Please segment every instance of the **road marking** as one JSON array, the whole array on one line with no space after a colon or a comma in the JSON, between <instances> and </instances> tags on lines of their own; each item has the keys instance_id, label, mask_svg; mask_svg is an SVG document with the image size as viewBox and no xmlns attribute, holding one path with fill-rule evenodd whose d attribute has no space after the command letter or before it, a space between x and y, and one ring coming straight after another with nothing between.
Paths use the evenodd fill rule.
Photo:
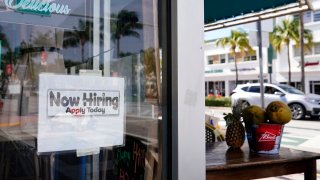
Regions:
<instances>
[{"instance_id":1,"label":"road marking","mask_svg":"<svg viewBox=\"0 0 320 180\"><path fill-rule=\"evenodd\" d=\"M318 131L319 129L312 128L298 127L290 126L285 127L288 128L303 130L307 130Z\"/></svg>"},{"instance_id":2,"label":"road marking","mask_svg":"<svg viewBox=\"0 0 320 180\"><path fill-rule=\"evenodd\" d=\"M309 139L294 137L282 137L282 139L281 143L282 143L286 145L297 146L307 141Z\"/></svg>"}]
</instances>

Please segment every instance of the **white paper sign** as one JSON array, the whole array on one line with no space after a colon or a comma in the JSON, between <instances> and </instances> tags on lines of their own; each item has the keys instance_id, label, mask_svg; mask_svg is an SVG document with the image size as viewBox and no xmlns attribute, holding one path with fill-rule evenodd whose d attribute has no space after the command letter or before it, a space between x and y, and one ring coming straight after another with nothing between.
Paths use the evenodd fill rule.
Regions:
<instances>
[{"instance_id":1,"label":"white paper sign","mask_svg":"<svg viewBox=\"0 0 320 180\"><path fill-rule=\"evenodd\" d=\"M41 74L39 85L39 113L38 136L38 153L70 150L85 149L122 145L124 140L124 126L125 122L124 113L124 79L120 78L85 76L57 75L50 74Z\"/></svg>"}]
</instances>

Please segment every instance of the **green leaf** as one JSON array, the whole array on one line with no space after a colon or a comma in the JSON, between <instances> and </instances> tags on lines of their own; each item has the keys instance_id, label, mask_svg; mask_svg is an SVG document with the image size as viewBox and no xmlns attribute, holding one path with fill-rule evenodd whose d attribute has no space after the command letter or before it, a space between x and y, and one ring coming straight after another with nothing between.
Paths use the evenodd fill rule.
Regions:
<instances>
[{"instance_id":1,"label":"green leaf","mask_svg":"<svg viewBox=\"0 0 320 180\"><path fill-rule=\"evenodd\" d=\"M226 114L227 113L223 113L224 116L225 114L224 118L224 119L226 122L226 126L230 125L235 119L234 115L231 113Z\"/></svg>"}]
</instances>

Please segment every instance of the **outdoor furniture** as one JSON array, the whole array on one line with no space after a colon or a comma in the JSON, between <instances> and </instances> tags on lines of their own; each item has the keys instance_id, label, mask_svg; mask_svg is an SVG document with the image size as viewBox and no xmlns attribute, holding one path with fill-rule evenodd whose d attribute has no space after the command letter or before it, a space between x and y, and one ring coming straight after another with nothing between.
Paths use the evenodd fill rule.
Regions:
<instances>
[{"instance_id":1,"label":"outdoor furniture","mask_svg":"<svg viewBox=\"0 0 320 180\"><path fill-rule=\"evenodd\" d=\"M281 147L279 154L273 155L251 153L246 141L241 150L233 151L228 150L228 147L225 142L216 142L206 146L206 179L216 179L223 180L238 179L236 180L247 179L262 178L299 173L304 173L305 180L316 180L316 160L320 158L320 154L302 151Z\"/></svg>"}]
</instances>

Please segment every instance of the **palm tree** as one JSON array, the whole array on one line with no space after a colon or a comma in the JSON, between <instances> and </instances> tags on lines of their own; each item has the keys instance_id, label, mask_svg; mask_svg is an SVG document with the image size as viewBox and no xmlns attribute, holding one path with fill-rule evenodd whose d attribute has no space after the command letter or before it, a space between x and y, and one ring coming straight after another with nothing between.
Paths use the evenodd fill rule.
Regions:
<instances>
[{"instance_id":1,"label":"palm tree","mask_svg":"<svg viewBox=\"0 0 320 180\"><path fill-rule=\"evenodd\" d=\"M8 56L9 63L13 64L12 63L12 55L10 45L5 33L2 32L2 28L0 25L0 37L1 45L0 48L2 48L1 46L2 46L8 50L7 54ZM5 94L4 88L6 83L5 84L6 78L6 76L1 74L0 73L1 83L2 84L0 88L1 93L1 97L3 98ZM0 59L1 61L1 58L2 54L0 53ZM0 68L2 62L0 61ZM1 52L1 49L0 51Z\"/></svg>"},{"instance_id":2,"label":"palm tree","mask_svg":"<svg viewBox=\"0 0 320 180\"><path fill-rule=\"evenodd\" d=\"M12 64L13 62L13 53L11 49L10 45L5 33L2 32L2 28L0 25L0 38L1 44L0 49L2 45L2 47L7 49L7 53L4 55L4 59L7 61L0 62L1 63L6 63ZM3 55L0 54L0 55L1 56ZM1 66L1 65L0 63L0 68ZM0 51L1 52L1 49ZM0 59L1 61L1 58Z\"/></svg>"},{"instance_id":3,"label":"palm tree","mask_svg":"<svg viewBox=\"0 0 320 180\"><path fill-rule=\"evenodd\" d=\"M44 33L40 32L37 32L36 36L31 37L33 38L32 43L37 46L40 47L38 46L42 46L46 44L54 44L55 40L49 35L53 32L49 31Z\"/></svg>"},{"instance_id":4,"label":"palm tree","mask_svg":"<svg viewBox=\"0 0 320 180\"><path fill-rule=\"evenodd\" d=\"M293 19L284 19L282 22L275 26L273 30L270 35L270 40L273 47L277 52L281 52L281 51L284 45L287 49L288 65L288 83L290 86L291 82L291 68L290 47L290 42L293 41L295 42L297 47L299 47L300 41L299 36L300 38L299 31L299 23L297 20ZM309 49L312 45L312 36L311 31L307 30L304 30L304 38L306 41L305 47ZM301 64L302 67L305 64Z\"/></svg>"},{"instance_id":5,"label":"palm tree","mask_svg":"<svg viewBox=\"0 0 320 180\"><path fill-rule=\"evenodd\" d=\"M117 57L120 57L120 41L121 37L126 36L132 36L138 38L140 37L140 34L134 29L141 29L142 27L143 26L139 23L138 22L139 20L137 15L136 12L132 11L125 10L121 10L118 14L113 14L112 13L111 18L115 20L111 21L111 25L112 39L116 40L115 41L117 52Z\"/></svg>"},{"instance_id":6,"label":"palm tree","mask_svg":"<svg viewBox=\"0 0 320 180\"><path fill-rule=\"evenodd\" d=\"M156 69L157 64L156 60L155 49L150 47L150 48L147 49L143 51L144 61L144 68L145 78L146 83L145 84L146 92L146 96L148 97L155 98L159 99L158 85L159 85L158 77ZM155 83L155 86L151 86L154 85Z\"/></svg>"},{"instance_id":7,"label":"palm tree","mask_svg":"<svg viewBox=\"0 0 320 180\"><path fill-rule=\"evenodd\" d=\"M91 21L87 21L79 20L78 24L78 28L74 27L74 29L81 29L79 30L66 31L64 34L64 38L63 45L65 47L76 47L80 45L82 63L84 63L84 47L85 43L89 41L92 34L93 23Z\"/></svg>"},{"instance_id":8,"label":"palm tree","mask_svg":"<svg viewBox=\"0 0 320 180\"><path fill-rule=\"evenodd\" d=\"M3 47L8 49L8 51L12 51L11 50L9 43L9 42L6 37L6 34L2 32L2 28L0 25L0 40L2 44Z\"/></svg>"},{"instance_id":9,"label":"palm tree","mask_svg":"<svg viewBox=\"0 0 320 180\"><path fill-rule=\"evenodd\" d=\"M216 41L216 46L217 46L221 45L222 47L229 46L230 48L231 53L234 57L234 61L236 76L236 86L238 83L238 70L236 57L236 53L237 51L241 53L242 58L244 54L248 53L252 54L254 51L250 45L249 43L248 34L245 32L238 31L236 30L232 30L231 32L231 36L222 38Z\"/></svg>"}]
</instances>

